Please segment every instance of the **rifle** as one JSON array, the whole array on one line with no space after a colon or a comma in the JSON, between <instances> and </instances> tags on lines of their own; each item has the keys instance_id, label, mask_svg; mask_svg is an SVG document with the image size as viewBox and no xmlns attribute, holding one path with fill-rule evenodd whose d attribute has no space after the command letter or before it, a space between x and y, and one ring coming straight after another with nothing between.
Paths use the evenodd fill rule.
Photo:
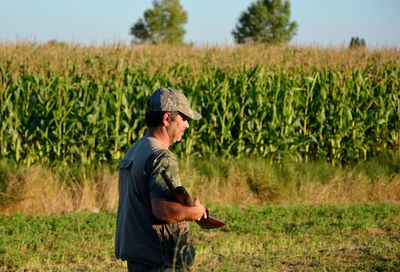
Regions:
<instances>
[{"instance_id":1,"label":"rifle","mask_svg":"<svg viewBox=\"0 0 400 272\"><path fill-rule=\"evenodd\" d=\"M191 197L189 193L187 191L183 186L179 186L175 187L174 186L171 180L167 174L165 169L161 170L161 174L163 178L166 183L168 188L173 196L175 197L177 201L186 206L193 206L194 201ZM224 222L216 218L209 215L208 210L206 208L207 218L203 217L199 220L194 221L201 227L205 229L209 229L222 227L226 224Z\"/></svg>"}]
</instances>

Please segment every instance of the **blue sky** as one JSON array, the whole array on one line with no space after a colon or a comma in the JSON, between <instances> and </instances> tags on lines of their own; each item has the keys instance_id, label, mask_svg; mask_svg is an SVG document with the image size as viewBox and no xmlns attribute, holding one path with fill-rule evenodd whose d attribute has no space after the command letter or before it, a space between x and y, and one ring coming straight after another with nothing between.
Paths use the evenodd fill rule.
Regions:
<instances>
[{"instance_id":1,"label":"blue sky","mask_svg":"<svg viewBox=\"0 0 400 272\"><path fill-rule=\"evenodd\" d=\"M111 44L117 42L129 43L130 39L129 30L133 23L143 16L144 11L152 7L152 0L22 0L3 0L0 10L0 42L31 41L41 43L53 39L61 41L91 45ZM292 19L300 25L296 35L290 44L306 46L310 45L323 47L330 46L347 46L352 36L357 36L364 39L369 47L400 47L400 0L291 0ZM185 41L194 43L198 45L228 45L233 44L233 38L231 34L240 15L254 0L181 0L181 4L188 14L188 22L185 26L186 32Z\"/></svg>"}]
</instances>

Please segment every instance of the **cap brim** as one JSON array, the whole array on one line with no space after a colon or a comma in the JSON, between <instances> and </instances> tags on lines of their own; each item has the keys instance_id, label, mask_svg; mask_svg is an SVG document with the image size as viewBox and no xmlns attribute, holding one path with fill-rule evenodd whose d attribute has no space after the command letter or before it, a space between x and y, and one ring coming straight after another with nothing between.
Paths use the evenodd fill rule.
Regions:
<instances>
[{"instance_id":1,"label":"cap brim","mask_svg":"<svg viewBox=\"0 0 400 272\"><path fill-rule=\"evenodd\" d=\"M194 120L200 120L202 117L203 116L199 113L195 111L193 112L193 117L190 117Z\"/></svg>"},{"instance_id":2,"label":"cap brim","mask_svg":"<svg viewBox=\"0 0 400 272\"><path fill-rule=\"evenodd\" d=\"M185 112L181 112L185 115L190 118L194 120L200 120L202 117L202 115L196 111L195 111L191 109L187 109L189 110Z\"/></svg>"}]
</instances>

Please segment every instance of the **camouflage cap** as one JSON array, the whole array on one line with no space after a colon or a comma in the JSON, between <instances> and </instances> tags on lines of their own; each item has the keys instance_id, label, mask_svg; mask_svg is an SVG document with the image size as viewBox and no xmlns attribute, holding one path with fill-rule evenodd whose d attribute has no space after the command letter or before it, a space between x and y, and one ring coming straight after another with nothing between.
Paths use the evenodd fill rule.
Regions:
<instances>
[{"instance_id":1,"label":"camouflage cap","mask_svg":"<svg viewBox=\"0 0 400 272\"><path fill-rule=\"evenodd\" d=\"M151 95L148 101L148 111L177 111L181 113L194 120L198 120L202 117L201 114L192 109L189 102L184 94L171 88L159 88Z\"/></svg>"}]
</instances>

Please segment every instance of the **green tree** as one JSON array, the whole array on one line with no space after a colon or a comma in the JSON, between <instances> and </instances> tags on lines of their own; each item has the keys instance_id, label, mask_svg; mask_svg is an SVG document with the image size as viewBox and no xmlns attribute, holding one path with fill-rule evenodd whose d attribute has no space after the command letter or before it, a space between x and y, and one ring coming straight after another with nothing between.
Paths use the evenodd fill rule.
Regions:
<instances>
[{"instance_id":1,"label":"green tree","mask_svg":"<svg viewBox=\"0 0 400 272\"><path fill-rule=\"evenodd\" d=\"M355 48L366 47L366 43L364 39L357 37L352 37L349 45L349 48Z\"/></svg>"},{"instance_id":2,"label":"green tree","mask_svg":"<svg viewBox=\"0 0 400 272\"><path fill-rule=\"evenodd\" d=\"M275 0L257 0L248 7L247 11L242 13L236 26L232 33L236 42L240 44L245 43L268 43L272 44L289 42L295 34L298 26L295 21L290 22L290 5L289 1Z\"/></svg>"},{"instance_id":3,"label":"green tree","mask_svg":"<svg viewBox=\"0 0 400 272\"><path fill-rule=\"evenodd\" d=\"M153 9L149 9L144 12L144 18L139 19L130 29L130 34L133 35L133 42L138 43L149 43L156 44L167 43L172 44L176 43L178 44L182 43L185 34L184 25L187 21L187 15L180 4L179 0L153 0Z\"/></svg>"}]
</instances>

